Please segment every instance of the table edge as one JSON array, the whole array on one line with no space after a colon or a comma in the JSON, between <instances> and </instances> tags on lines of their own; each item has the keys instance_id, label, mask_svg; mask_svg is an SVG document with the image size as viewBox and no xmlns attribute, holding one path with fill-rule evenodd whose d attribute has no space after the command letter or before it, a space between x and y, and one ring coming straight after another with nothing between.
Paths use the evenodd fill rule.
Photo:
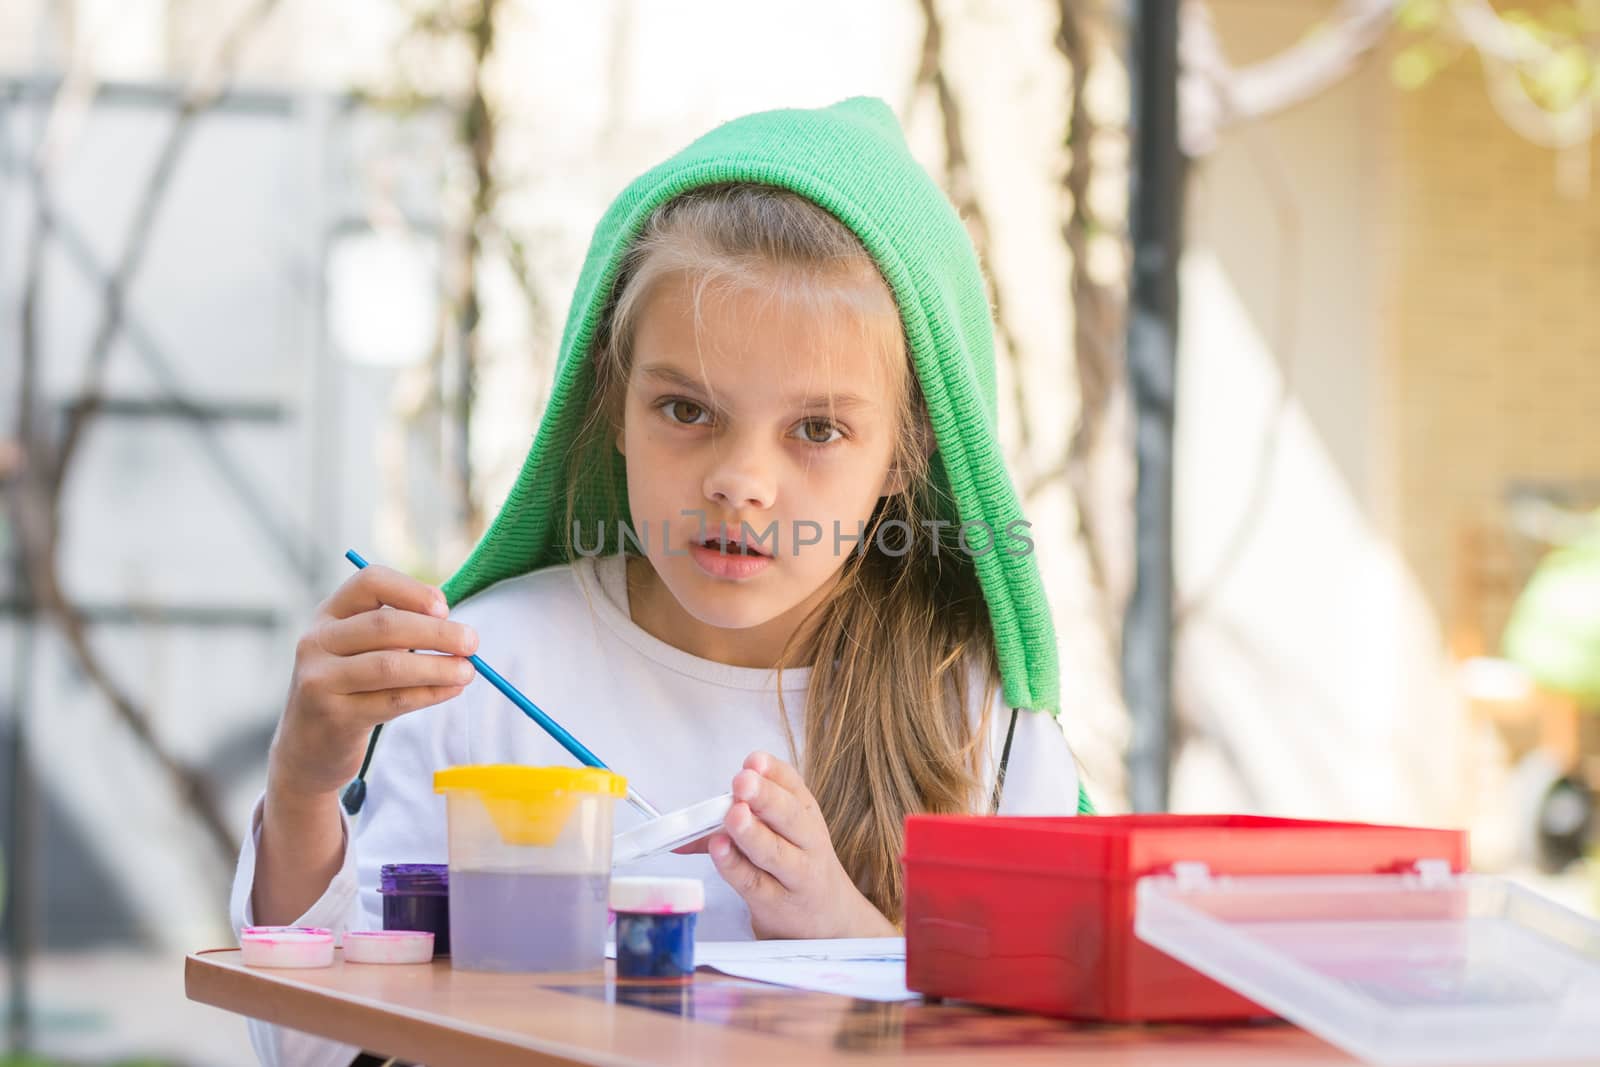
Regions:
<instances>
[{"instance_id":1,"label":"table edge","mask_svg":"<svg viewBox=\"0 0 1600 1067\"><path fill-rule=\"evenodd\" d=\"M628 1058L557 1042L513 1044L451 1021L448 1042L438 1028L445 1020L430 1020L427 1016L385 1008L334 989L305 989L267 973L252 974L235 967L223 966L203 957L237 950L218 947L185 955L184 994L189 1000L263 1022L285 1026L372 1052L423 1062L432 1067L526 1067L532 1063L579 1067L612 1064L622 1067L637 1062ZM313 998L339 1001L342 1007L325 1028L306 1029L300 1016L287 1020L285 1006L294 1002ZM358 1035L370 1033L375 1028L396 1039L378 1046Z\"/></svg>"}]
</instances>

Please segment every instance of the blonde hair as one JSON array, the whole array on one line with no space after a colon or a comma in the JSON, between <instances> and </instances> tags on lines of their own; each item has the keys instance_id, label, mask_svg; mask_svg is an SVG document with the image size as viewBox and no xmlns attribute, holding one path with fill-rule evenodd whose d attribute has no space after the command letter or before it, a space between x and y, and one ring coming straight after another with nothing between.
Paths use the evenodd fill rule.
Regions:
<instances>
[{"instance_id":1,"label":"blonde hair","mask_svg":"<svg viewBox=\"0 0 1600 1067\"><path fill-rule=\"evenodd\" d=\"M803 622L780 655L778 695L793 759L794 733L782 695L781 669L810 664L801 770L829 827L837 857L862 893L893 922L901 917L903 884L900 862L904 817L912 812L957 813L978 810L984 803L983 744L999 672L985 603L973 563L950 536L927 543L923 519L954 513L940 502L931 474L932 433L892 293L859 239L835 217L796 193L772 187L736 183L694 190L656 209L626 254L593 348L594 402L570 456L565 530L572 528L577 498L592 486L585 472L608 469L622 416L638 315L653 284L667 276L691 278L696 306L711 286L760 286L789 299L811 299L880 327L889 357L903 367L893 464L903 475L903 489L880 500L867 525L864 545L877 545L881 525L897 519L909 525L885 530L885 543L902 555L872 549L849 554L834 590ZM981 716L973 722L971 683L981 678Z\"/></svg>"}]
</instances>

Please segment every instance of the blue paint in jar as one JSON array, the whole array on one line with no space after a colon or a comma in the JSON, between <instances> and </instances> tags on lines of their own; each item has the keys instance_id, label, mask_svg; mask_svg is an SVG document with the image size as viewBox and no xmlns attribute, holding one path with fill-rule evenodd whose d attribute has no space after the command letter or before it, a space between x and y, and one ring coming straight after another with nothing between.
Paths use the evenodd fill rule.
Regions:
<instances>
[{"instance_id":1,"label":"blue paint in jar","mask_svg":"<svg viewBox=\"0 0 1600 1067\"><path fill-rule=\"evenodd\" d=\"M695 929L698 913L704 907L704 887L697 879L646 877L613 877L611 885L611 905L616 917L616 976L620 979L686 979L693 974Z\"/></svg>"},{"instance_id":2,"label":"blue paint in jar","mask_svg":"<svg viewBox=\"0 0 1600 1067\"><path fill-rule=\"evenodd\" d=\"M444 864L388 864L381 867L379 892L383 903L383 929L388 930L431 931L434 935L434 957L450 956L449 895L448 866Z\"/></svg>"},{"instance_id":3,"label":"blue paint in jar","mask_svg":"<svg viewBox=\"0 0 1600 1067\"><path fill-rule=\"evenodd\" d=\"M694 932L697 914L661 914L617 913L617 977L622 978L684 978L694 971Z\"/></svg>"}]
</instances>

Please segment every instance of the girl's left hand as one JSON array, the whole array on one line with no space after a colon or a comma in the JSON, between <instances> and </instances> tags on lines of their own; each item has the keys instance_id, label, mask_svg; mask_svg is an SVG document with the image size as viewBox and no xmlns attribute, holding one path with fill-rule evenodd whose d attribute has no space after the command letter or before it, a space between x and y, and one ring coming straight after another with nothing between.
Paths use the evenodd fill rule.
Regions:
<instances>
[{"instance_id":1,"label":"girl's left hand","mask_svg":"<svg viewBox=\"0 0 1600 1067\"><path fill-rule=\"evenodd\" d=\"M854 885L835 854L827 826L816 802L793 766L767 753L752 752L731 784L735 802L724 820L723 830L711 836L706 847L719 873L739 893L750 909L754 932L758 938L822 938L894 936L899 932Z\"/></svg>"}]
</instances>

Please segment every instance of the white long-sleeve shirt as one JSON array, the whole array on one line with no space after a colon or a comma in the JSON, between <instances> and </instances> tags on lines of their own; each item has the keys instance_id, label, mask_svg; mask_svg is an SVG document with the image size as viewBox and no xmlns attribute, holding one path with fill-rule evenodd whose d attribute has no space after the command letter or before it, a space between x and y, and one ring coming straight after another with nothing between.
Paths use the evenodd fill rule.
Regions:
<instances>
[{"instance_id":1,"label":"white long-sleeve shirt","mask_svg":"<svg viewBox=\"0 0 1600 1067\"><path fill-rule=\"evenodd\" d=\"M661 641L630 620L623 557L606 555L500 582L457 606L451 617L476 629L483 658L588 746L662 811L671 811L727 791L747 755L758 749L792 760L777 698L776 672L703 660ZM461 764L572 765L566 752L480 677L451 701L403 716L383 729L369 773L366 802L354 821L341 813L347 845L341 866L317 901L293 924L343 930L381 929L380 867L392 863L445 863L447 856L444 798L433 793L433 771ZM999 810L1012 814L1073 814L1079 786L1074 761L1057 722L1044 713L1019 713ZM696 934L707 941L753 938L748 908L717 873L708 856L666 853L616 868L617 874L666 874L700 878L706 885L706 904ZM344 1067L359 1053L357 1048L251 1020L251 1041L264 1065ZM258 801L236 870L229 909L235 930L249 924L262 805ZM799 744L809 667L782 672L785 700ZM989 759L991 783L1012 715L998 697L991 714ZM619 833L641 820L631 807L618 803L615 820Z\"/></svg>"}]
</instances>

